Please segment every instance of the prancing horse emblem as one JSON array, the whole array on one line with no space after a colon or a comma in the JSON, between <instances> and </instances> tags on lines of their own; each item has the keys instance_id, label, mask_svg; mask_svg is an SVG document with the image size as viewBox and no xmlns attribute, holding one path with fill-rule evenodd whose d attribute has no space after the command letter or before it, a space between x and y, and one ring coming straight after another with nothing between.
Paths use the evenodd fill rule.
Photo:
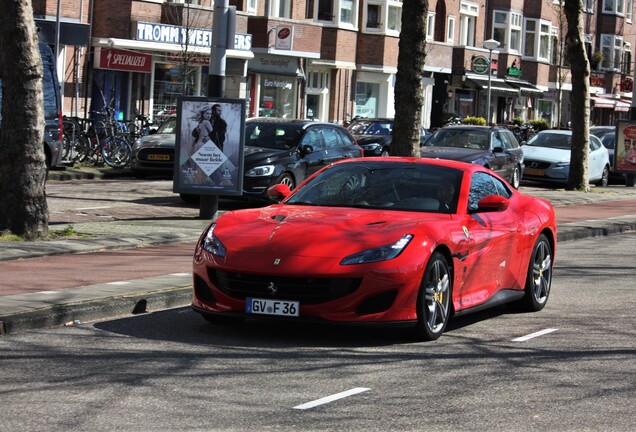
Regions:
<instances>
[{"instance_id":1,"label":"prancing horse emblem","mask_svg":"<svg viewBox=\"0 0 636 432\"><path fill-rule=\"evenodd\" d=\"M281 261L281 259L279 258L277 258L275 259L273 264L275 265L279 265Z\"/></svg>"},{"instance_id":2,"label":"prancing horse emblem","mask_svg":"<svg viewBox=\"0 0 636 432\"><path fill-rule=\"evenodd\" d=\"M270 282L267 286L267 288L268 292L272 295L276 295L278 290L278 289L274 283L275 282Z\"/></svg>"}]
</instances>

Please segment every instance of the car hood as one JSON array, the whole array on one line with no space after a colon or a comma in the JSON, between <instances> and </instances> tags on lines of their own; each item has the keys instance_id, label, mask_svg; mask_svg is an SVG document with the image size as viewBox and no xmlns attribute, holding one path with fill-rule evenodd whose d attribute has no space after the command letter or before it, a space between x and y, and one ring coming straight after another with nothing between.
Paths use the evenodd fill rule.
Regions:
<instances>
[{"instance_id":1,"label":"car hood","mask_svg":"<svg viewBox=\"0 0 636 432\"><path fill-rule=\"evenodd\" d=\"M359 145L362 145L376 143L386 144L386 143L390 144L392 140L392 135L354 135Z\"/></svg>"},{"instance_id":2,"label":"car hood","mask_svg":"<svg viewBox=\"0 0 636 432\"><path fill-rule=\"evenodd\" d=\"M535 160L543 161L552 163L569 162L570 160L570 150L564 149L551 148L535 146L529 146L527 145L522 147L524 155L524 159Z\"/></svg>"},{"instance_id":3,"label":"car hood","mask_svg":"<svg viewBox=\"0 0 636 432\"><path fill-rule=\"evenodd\" d=\"M487 150L446 147L430 147L424 146L420 148L421 157L426 158L433 158L453 160L461 161L470 163L491 153Z\"/></svg>"},{"instance_id":4,"label":"car hood","mask_svg":"<svg viewBox=\"0 0 636 432\"><path fill-rule=\"evenodd\" d=\"M280 204L258 209L247 209L226 213L217 220L215 234L227 248L226 265L233 267L241 267L248 258L253 265L259 262L269 266L275 258L299 260L303 258L315 258L336 259L335 264L345 256L365 250L397 242L404 234L422 233L422 224L442 219L449 220L449 215L370 210L346 208L302 206Z\"/></svg>"},{"instance_id":5,"label":"car hood","mask_svg":"<svg viewBox=\"0 0 636 432\"><path fill-rule=\"evenodd\" d=\"M246 166L250 166L271 160L275 160L290 155L294 150L287 150L273 149L261 147L253 146L245 146L244 151L244 159Z\"/></svg>"},{"instance_id":6,"label":"car hood","mask_svg":"<svg viewBox=\"0 0 636 432\"><path fill-rule=\"evenodd\" d=\"M149 135L142 138L138 148L175 148L175 134L152 134L154 135Z\"/></svg>"}]
</instances>

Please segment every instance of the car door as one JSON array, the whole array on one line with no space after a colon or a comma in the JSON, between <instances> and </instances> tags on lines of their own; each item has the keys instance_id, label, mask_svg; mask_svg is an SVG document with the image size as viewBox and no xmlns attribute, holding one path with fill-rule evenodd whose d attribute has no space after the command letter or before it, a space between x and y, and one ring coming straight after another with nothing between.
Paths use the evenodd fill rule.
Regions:
<instances>
[{"instance_id":1,"label":"car door","mask_svg":"<svg viewBox=\"0 0 636 432\"><path fill-rule=\"evenodd\" d=\"M518 267L517 250L518 246L517 235L522 229L522 221L515 214L511 208L501 211L477 212L477 203L483 198L490 195L498 195L510 198L512 194L502 182L490 174L483 172L476 172L471 180L468 202L468 210L464 225L466 235L469 239L469 249L463 263L466 267L463 273L465 278L463 282L464 290L459 293L460 300L464 306L473 306L483 303L501 289L511 288L515 286L515 279Z\"/></svg>"},{"instance_id":2,"label":"car door","mask_svg":"<svg viewBox=\"0 0 636 432\"><path fill-rule=\"evenodd\" d=\"M492 158L488 162L490 169L505 178L509 177L508 167L509 163L509 157L505 151L507 145L500 131L492 131L490 134L490 149L492 153Z\"/></svg>"},{"instance_id":3,"label":"car door","mask_svg":"<svg viewBox=\"0 0 636 432\"><path fill-rule=\"evenodd\" d=\"M317 126L308 128L300 141L300 153L301 161L305 166L305 178L317 171L324 166L324 157L325 145L322 127Z\"/></svg>"},{"instance_id":4,"label":"car door","mask_svg":"<svg viewBox=\"0 0 636 432\"><path fill-rule=\"evenodd\" d=\"M589 156L589 164L588 168L589 172L589 180L595 180L601 178L606 162L605 153L603 146L600 142L596 136L590 135L589 148L590 151Z\"/></svg>"}]
</instances>

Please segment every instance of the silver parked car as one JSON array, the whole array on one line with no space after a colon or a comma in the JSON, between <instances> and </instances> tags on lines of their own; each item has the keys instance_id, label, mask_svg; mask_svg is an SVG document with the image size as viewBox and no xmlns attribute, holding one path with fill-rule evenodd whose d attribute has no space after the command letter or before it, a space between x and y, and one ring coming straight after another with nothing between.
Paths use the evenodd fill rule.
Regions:
<instances>
[{"instance_id":1,"label":"silver parked car","mask_svg":"<svg viewBox=\"0 0 636 432\"><path fill-rule=\"evenodd\" d=\"M526 167L523 179L553 183L568 183L572 142L572 132L568 130L545 130L538 133L523 146L524 158ZM602 186L607 186L609 180L610 166L609 153L596 136L590 134L589 165L588 169L590 182Z\"/></svg>"}]
</instances>

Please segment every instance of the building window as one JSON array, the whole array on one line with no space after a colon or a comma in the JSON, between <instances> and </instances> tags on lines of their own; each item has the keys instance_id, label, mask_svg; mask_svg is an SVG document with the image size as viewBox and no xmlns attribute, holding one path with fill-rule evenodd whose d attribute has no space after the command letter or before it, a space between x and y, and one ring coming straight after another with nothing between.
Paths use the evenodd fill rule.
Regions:
<instances>
[{"instance_id":1,"label":"building window","mask_svg":"<svg viewBox=\"0 0 636 432\"><path fill-rule=\"evenodd\" d=\"M251 13L255 13L257 9L257 0L247 0L247 12Z\"/></svg>"},{"instance_id":2,"label":"building window","mask_svg":"<svg viewBox=\"0 0 636 432\"><path fill-rule=\"evenodd\" d=\"M632 59L631 46L629 43L625 43L624 46L623 56L623 60L621 69L623 73L627 75L631 75L631 69Z\"/></svg>"},{"instance_id":3,"label":"building window","mask_svg":"<svg viewBox=\"0 0 636 432\"><path fill-rule=\"evenodd\" d=\"M344 25L349 27L357 25L356 19L357 15L357 1L351 0L318 0L315 7L316 11L315 16L317 17L317 21L330 23L337 25Z\"/></svg>"},{"instance_id":4,"label":"building window","mask_svg":"<svg viewBox=\"0 0 636 432\"><path fill-rule=\"evenodd\" d=\"M291 6L292 0L269 0L269 17L287 18L291 18Z\"/></svg>"},{"instance_id":5,"label":"building window","mask_svg":"<svg viewBox=\"0 0 636 432\"><path fill-rule=\"evenodd\" d=\"M455 17L453 16L448 16L447 33L447 43L451 43L452 44L454 40L455 26Z\"/></svg>"},{"instance_id":6,"label":"building window","mask_svg":"<svg viewBox=\"0 0 636 432\"><path fill-rule=\"evenodd\" d=\"M550 22L544 20L526 19L525 22L525 31L523 55L531 59L546 61L551 61L551 45L550 40L552 31L552 27Z\"/></svg>"},{"instance_id":7,"label":"building window","mask_svg":"<svg viewBox=\"0 0 636 432\"><path fill-rule=\"evenodd\" d=\"M621 71L623 43L623 37L609 34L601 34L601 51L603 55L603 59L601 63L601 68L607 70Z\"/></svg>"},{"instance_id":8,"label":"building window","mask_svg":"<svg viewBox=\"0 0 636 432\"><path fill-rule=\"evenodd\" d=\"M589 13L593 13L594 12L595 0L585 0L584 7L584 11Z\"/></svg>"},{"instance_id":9,"label":"building window","mask_svg":"<svg viewBox=\"0 0 636 432\"><path fill-rule=\"evenodd\" d=\"M435 22L435 13L431 12L428 12L426 28L426 40L431 42L434 38Z\"/></svg>"},{"instance_id":10,"label":"building window","mask_svg":"<svg viewBox=\"0 0 636 432\"><path fill-rule=\"evenodd\" d=\"M462 1L460 5L460 21L459 38L460 36L459 44L465 46L475 46L476 23L479 15L479 5L475 3Z\"/></svg>"},{"instance_id":11,"label":"building window","mask_svg":"<svg viewBox=\"0 0 636 432\"><path fill-rule=\"evenodd\" d=\"M603 13L606 14L624 15L625 5L624 0L603 0Z\"/></svg>"},{"instance_id":12,"label":"building window","mask_svg":"<svg viewBox=\"0 0 636 432\"><path fill-rule=\"evenodd\" d=\"M375 0L366 2L364 21L365 25L364 30L368 32L381 33L398 36L401 29L401 18L402 2L393 0L384 1L382 0Z\"/></svg>"},{"instance_id":13,"label":"building window","mask_svg":"<svg viewBox=\"0 0 636 432\"><path fill-rule=\"evenodd\" d=\"M522 16L518 13L507 11L494 11L493 16L493 38L499 42L501 51L510 51L521 52L521 46Z\"/></svg>"},{"instance_id":14,"label":"building window","mask_svg":"<svg viewBox=\"0 0 636 432\"><path fill-rule=\"evenodd\" d=\"M626 0L626 8L625 15L628 22L631 22L633 17L633 0Z\"/></svg>"}]
</instances>

